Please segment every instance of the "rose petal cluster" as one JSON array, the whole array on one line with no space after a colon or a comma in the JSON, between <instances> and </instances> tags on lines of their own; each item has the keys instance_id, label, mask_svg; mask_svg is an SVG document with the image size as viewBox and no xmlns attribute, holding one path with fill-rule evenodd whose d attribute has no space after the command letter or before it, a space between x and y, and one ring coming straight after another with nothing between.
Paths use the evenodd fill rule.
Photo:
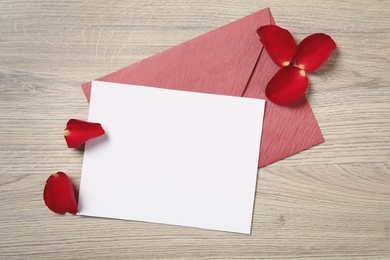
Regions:
<instances>
[{"instance_id":1,"label":"rose petal cluster","mask_svg":"<svg viewBox=\"0 0 390 260\"><path fill-rule=\"evenodd\" d=\"M46 182L43 193L43 198L46 205L49 209L56 213L61 214L70 213L75 215L78 211L78 206L73 186L71 181L65 173L59 171L49 176ZM70 119L67 123L64 133L64 137L69 148L75 148L83 144L90 139L103 135L105 132L100 123L96 123L88 122L76 119Z\"/></svg>"},{"instance_id":2,"label":"rose petal cluster","mask_svg":"<svg viewBox=\"0 0 390 260\"><path fill-rule=\"evenodd\" d=\"M267 98L273 102L282 105L286 105L291 104L300 99L307 90L308 84L307 72L313 72L323 65L327 60L336 47L336 44L330 36L322 33L315 33L303 39L297 46L291 33L287 30L275 25L267 25L261 27L257 30L260 40L270 57L280 68L267 84L266 91Z\"/></svg>"}]
</instances>

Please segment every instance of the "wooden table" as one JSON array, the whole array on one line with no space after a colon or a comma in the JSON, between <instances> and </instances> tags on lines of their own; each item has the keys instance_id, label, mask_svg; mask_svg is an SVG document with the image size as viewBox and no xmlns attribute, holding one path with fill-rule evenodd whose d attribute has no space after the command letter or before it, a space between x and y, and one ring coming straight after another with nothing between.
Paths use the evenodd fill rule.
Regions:
<instances>
[{"instance_id":1,"label":"wooden table","mask_svg":"<svg viewBox=\"0 0 390 260\"><path fill-rule=\"evenodd\" d=\"M0 8L0 259L312 259L390 259L390 17L390 2L377 0L347 1L230 1L207 0L198 1L148 0L47 1L1 0ZM332 36L338 44L337 50L320 70L309 75L311 84L308 98L327 142L259 170L252 233L245 235L166 225L53 214L43 203L42 192L47 176L59 170L66 172L78 188L82 163L82 151L66 149L62 134L65 123L70 118L88 119L88 105L83 95L80 84L152 55L268 6L279 25L289 29L298 41L311 33L323 32Z\"/></svg>"}]
</instances>

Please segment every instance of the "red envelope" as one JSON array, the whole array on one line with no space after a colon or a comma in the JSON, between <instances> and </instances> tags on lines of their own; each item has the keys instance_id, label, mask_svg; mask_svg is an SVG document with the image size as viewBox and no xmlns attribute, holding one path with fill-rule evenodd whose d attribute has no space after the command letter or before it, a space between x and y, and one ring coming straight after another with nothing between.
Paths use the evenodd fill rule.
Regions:
<instances>
[{"instance_id":1,"label":"red envelope","mask_svg":"<svg viewBox=\"0 0 390 260\"><path fill-rule=\"evenodd\" d=\"M266 99L265 90L267 83L276 72L278 68L270 58L260 42L256 31L261 26L269 24L275 24L270 10L267 8L219 28L148 58L97 79L102 81L173 89L227 95ZM307 99L304 97L293 105L283 106L267 101L266 106L260 154L259 168L291 155L325 141ZM88 100L89 100L91 88L91 82L81 85Z\"/></svg>"}]
</instances>

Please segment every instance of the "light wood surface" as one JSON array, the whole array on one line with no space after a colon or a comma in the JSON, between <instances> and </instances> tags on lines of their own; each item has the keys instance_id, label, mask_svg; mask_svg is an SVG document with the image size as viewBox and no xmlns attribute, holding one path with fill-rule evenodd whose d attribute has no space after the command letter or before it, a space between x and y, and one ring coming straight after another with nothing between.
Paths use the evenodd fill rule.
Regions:
<instances>
[{"instance_id":1,"label":"light wood surface","mask_svg":"<svg viewBox=\"0 0 390 260\"><path fill-rule=\"evenodd\" d=\"M390 32L390 1L346 1L221 1L215 0L189 1L159 0L127 1L123 0L103 1L45 1L1 0L0 8L0 259L312 259L390 259ZM61 133L68 118L87 119L88 107L80 87L83 83L159 52L261 9L270 6L277 24L289 29L298 41L311 33L322 32L332 35L339 48L321 69L309 75L311 84L308 98L327 142L259 170L251 236L175 226L54 214L43 204L42 193L47 176L58 170L66 172L78 187L82 163L82 151L67 149Z\"/></svg>"}]
</instances>

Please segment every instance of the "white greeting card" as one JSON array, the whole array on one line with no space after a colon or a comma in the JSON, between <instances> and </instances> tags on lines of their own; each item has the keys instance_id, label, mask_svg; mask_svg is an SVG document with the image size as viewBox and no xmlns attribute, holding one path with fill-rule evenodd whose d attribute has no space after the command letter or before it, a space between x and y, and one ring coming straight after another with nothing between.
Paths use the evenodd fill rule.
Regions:
<instances>
[{"instance_id":1,"label":"white greeting card","mask_svg":"<svg viewBox=\"0 0 390 260\"><path fill-rule=\"evenodd\" d=\"M107 134L86 142L79 196L79 215L121 219L178 225L250 234L251 227L265 100L199 93L130 85L93 81L92 87L89 116L89 121L101 123Z\"/></svg>"}]
</instances>

